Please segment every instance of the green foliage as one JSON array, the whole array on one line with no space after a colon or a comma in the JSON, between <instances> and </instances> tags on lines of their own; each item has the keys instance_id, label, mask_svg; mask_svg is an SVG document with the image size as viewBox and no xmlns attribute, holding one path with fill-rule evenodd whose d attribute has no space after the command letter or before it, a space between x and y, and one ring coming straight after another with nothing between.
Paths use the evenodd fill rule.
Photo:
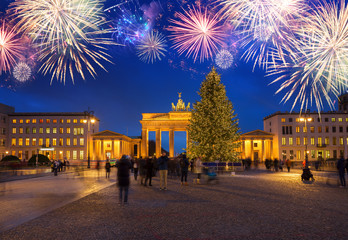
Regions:
<instances>
[{"instance_id":1,"label":"green foliage","mask_svg":"<svg viewBox=\"0 0 348 240\"><path fill-rule=\"evenodd\" d=\"M50 163L50 161L47 156L40 154L38 156L38 161L39 165L46 165ZM28 164L28 165L32 165L32 166L36 165L36 156L38 155L34 155L29 159Z\"/></svg>"},{"instance_id":2,"label":"green foliage","mask_svg":"<svg viewBox=\"0 0 348 240\"><path fill-rule=\"evenodd\" d=\"M4 158L2 158L1 162L15 162L19 163L21 162L19 158L16 156L10 155L5 156Z\"/></svg>"},{"instance_id":3,"label":"green foliage","mask_svg":"<svg viewBox=\"0 0 348 240\"><path fill-rule=\"evenodd\" d=\"M213 161L217 160L228 161L237 161L239 153L235 150L240 146L239 137L240 138L237 115L234 113L233 104L227 99L225 87L220 81L220 77L213 68L211 72L206 77L205 81L202 82L199 94L202 100L193 104L192 115L188 128L188 132L190 140L187 150L189 158L202 157L204 161Z\"/></svg>"}]
</instances>

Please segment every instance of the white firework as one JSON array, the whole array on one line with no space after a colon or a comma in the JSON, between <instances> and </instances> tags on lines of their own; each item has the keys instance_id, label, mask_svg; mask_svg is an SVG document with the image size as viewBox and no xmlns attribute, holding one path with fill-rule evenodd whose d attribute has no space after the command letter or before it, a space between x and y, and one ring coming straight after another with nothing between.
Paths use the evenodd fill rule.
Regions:
<instances>
[{"instance_id":1,"label":"white firework","mask_svg":"<svg viewBox=\"0 0 348 240\"><path fill-rule=\"evenodd\" d=\"M227 50L221 50L216 56L215 61L218 67L222 68L223 69L228 69L232 64L234 60L233 55Z\"/></svg>"},{"instance_id":2,"label":"white firework","mask_svg":"<svg viewBox=\"0 0 348 240\"><path fill-rule=\"evenodd\" d=\"M19 62L14 68L13 71L13 75L18 81L23 82L27 81L30 78L31 74L31 69L27 64L23 62Z\"/></svg>"},{"instance_id":3,"label":"white firework","mask_svg":"<svg viewBox=\"0 0 348 240\"><path fill-rule=\"evenodd\" d=\"M270 38L274 31L271 26L269 26L266 24L261 24L257 26L256 26L254 30L254 39L257 40L264 42L267 42Z\"/></svg>"}]
</instances>

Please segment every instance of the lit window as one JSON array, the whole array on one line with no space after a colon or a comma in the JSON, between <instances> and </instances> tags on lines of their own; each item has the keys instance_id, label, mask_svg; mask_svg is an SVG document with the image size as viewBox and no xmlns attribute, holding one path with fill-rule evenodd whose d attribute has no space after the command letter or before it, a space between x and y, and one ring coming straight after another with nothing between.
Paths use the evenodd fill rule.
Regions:
<instances>
[{"instance_id":1,"label":"lit window","mask_svg":"<svg viewBox=\"0 0 348 240\"><path fill-rule=\"evenodd\" d=\"M48 138L46 138L46 147L49 147L50 145L50 139Z\"/></svg>"},{"instance_id":2,"label":"lit window","mask_svg":"<svg viewBox=\"0 0 348 240\"><path fill-rule=\"evenodd\" d=\"M84 158L84 151L80 151L80 157L79 155L80 158L78 159L83 160Z\"/></svg>"},{"instance_id":3,"label":"lit window","mask_svg":"<svg viewBox=\"0 0 348 240\"><path fill-rule=\"evenodd\" d=\"M27 127L26 130L26 134L30 134L30 127Z\"/></svg>"},{"instance_id":4,"label":"lit window","mask_svg":"<svg viewBox=\"0 0 348 240\"><path fill-rule=\"evenodd\" d=\"M34 126L32 129L32 133L35 134L36 134L36 128Z\"/></svg>"},{"instance_id":5,"label":"lit window","mask_svg":"<svg viewBox=\"0 0 348 240\"><path fill-rule=\"evenodd\" d=\"M50 132L50 128L46 128L46 133L49 134Z\"/></svg>"},{"instance_id":6,"label":"lit window","mask_svg":"<svg viewBox=\"0 0 348 240\"><path fill-rule=\"evenodd\" d=\"M14 150L10 151L13 153L11 155L15 156L16 155L16 151Z\"/></svg>"},{"instance_id":7,"label":"lit window","mask_svg":"<svg viewBox=\"0 0 348 240\"><path fill-rule=\"evenodd\" d=\"M62 134L64 133L64 128L59 128L59 133Z\"/></svg>"},{"instance_id":8,"label":"lit window","mask_svg":"<svg viewBox=\"0 0 348 240\"><path fill-rule=\"evenodd\" d=\"M57 119L53 119L52 121L53 123L57 123Z\"/></svg>"},{"instance_id":9,"label":"lit window","mask_svg":"<svg viewBox=\"0 0 348 240\"><path fill-rule=\"evenodd\" d=\"M332 118L331 120L332 122L336 122L336 118Z\"/></svg>"},{"instance_id":10,"label":"lit window","mask_svg":"<svg viewBox=\"0 0 348 240\"><path fill-rule=\"evenodd\" d=\"M310 127L310 132L313 133L315 132L315 128L314 127Z\"/></svg>"},{"instance_id":11,"label":"lit window","mask_svg":"<svg viewBox=\"0 0 348 240\"><path fill-rule=\"evenodd\" d=\"M82 136L83 134L84 136L84 128L81 128L80 132Z\"/></svg>"},{"instance_id":12,"label":"lit window","mask_svg":"<svg viewBox=\"0 0 348 240\"><path fill-rule=\"evenodd\" d=\"M326 150L326 158L330 158L330 151L328 150Z\"/></svg>"},{"instance_id":13,"label":"lit window","mask_svg":"<svg viewBox=\"0 0 348 240\"><path fill-rule=\"evenodd\" d=\"M348 118L346 118L346 122L348 122Z\"/></svg>"},{"instance_id":14,"label":"lit window","mask_svg":"<svg viewBox=\"0 0 348 240\"><path fill-rule=\"evenodd\" d=\"M77 123L77 119L73 119L73 123Z\"/></svg>"},{"instance_id":15,"label":"lit window","mask_svg":"<svg viewBox=\"0 0 348 240\"><path fill-rule=\"evenodd\" d=\"M66 145L69 146L70 146L71 142L70 144L70 138L67 138L66 141Z\"/></svg>"},{"instance_id":16,"label":"lit window","mask_svg":"<svg viewBox=\"0 0 348 240\"><path fill-rule=\"evenodd\" d=\"M311 141L311 145L315 145L315 140L312 136Z\"/></svg>"},{"instance_id":17,"label":"lit window","mask_svg":"<svg viewBox=\"0 0 348 240\"><path fill-rule=\"evenodd\" d=\"M80 138L80 146L84 146L84 138ZM256 144L257 144L257 143L256 142Z\"/></svg>"},{"instance_id":18,"label":"lit window","mask_svg":"<svg viewBox=\"0 0 348 240\"><path fill-rule=\"evenodd\" d=\"M39 146L43 146L43 138L39 138Z\"/></svg>"},{"instance_id":19,"label":"lit window","mask_svg":"<svg viewBox=\"0 0 348 240\"><path fill-rule=\"evenodd\" d=\"M69 159L70 159L70 151L66 151L66 158Z\"/></svg>"},{"instance_id":20,"label":"lit window","mask_svg":"<svg viewBox=\"0 0 348 240\"><path fill-rule=\"evenodd\" d=\"M73 138L73 145L76 146L77 144L77 138Z\"/></svg>"},{"instance_id":21,"label":"lit window","mask_svg":"<svg viewBox=\"0 0 348 240\"><path fill-rule=\"evenodd\" d=\"M57 128L53 128L52 131L55 135L57 132Z\"/></svg>"},{"instance_id":22,"label":"lit window","mask_svg":"<svg viewBox=\"0 0 348 240\"><path fill-rule=\"evenodd\" d=\"M79 134L78 133L77 129L79 128L74 128L73 131L74 131L73 134L75 135Z\"/></svg>"},{"instance_id":23,"label":"lit window","mask_svg":"<svg viewBox=\"0 0 348 240\"><path fill-rule=\"evenodd\" d=\"M84 119L80 119L80 123L84 123Z\"/></svg>"},{"instance_id":24,"label":"lit window","mask_svg":"<svg viewBox=\"0 0 348 240\"><path fill-rule=\"evenodd\" d=\"M58 139L54 138L52 140L52 145L55 146L57 145L57 140Z\"/></svg>"},{"instance_id":25,"label":"lit window","mask_svg":"<svg viewBox=\"0 0 348 240\"><path fill-rule=\"evenodd\" d=\"M306 133L307 131L307 127L303 127L303 133Z\"/></svg>"},{"instance_id":26,"label":"lit window","mask_svg":"<svg viewBox=\"0 0 348 240\"><path fill-rule=\"evenodd\" d=\"M22 150L18 151L18 158L21 159L22 159L22 151L20 151Z\"/></svg>"},{"instance_id":27,"label":"lit window","mask_svg":"<svg viewBox=\"0 0 348 240\"><path fill-rule=\"evenodd\" d=\"M50 123L50 119L46 119L46 123Z\"/></svg>"},{"instance_id":28,"label":"lit window","mask_svg":"<svg viewBox=\"0 0 348 240\"><path fill-rule=\"evenodd\" d=\"M13 123L17 123L17 120L15 119L12 120Z\"/></svg>"},{"instance_id":29,"label":"lit window","mask_svg":"<svg viewBox=\"0 0 348 240\"><path fill-rule=\"evenodd\" d=\"M336 139L336 137L334 137L333 136L332 141L333 139L332 144L335 145L337 144Z\"/></svg>"},{"instance_id":30,"label":"lit window","mask_svg":"<svg viewBox=\"0 0 348 240\"><path fill-rule=\"evenodd\" d=\"M32 119L32 123L36 123L38 121L36 119Z\"/></svg>"},{"instance_id":31,"label":"lit window","mask_svg":"<svg viewBox=\"0 0 348 240\"><path fill-rule=\"evenodd\" d=\"M29 124L30 123L30 119L26 119L26 123Z\"/></svg>"},{"instance_id":32,"label":"lit window","mask_svg":"<svg viewBox=\"0 0 348 240\"><path fill-rule=\"evenodd\" d=\"M20 118L19 123L23 123L23 119L21 119Z\"/></svg>"},{"instance_id":33,"label":"lit window","mask_svg":"<svg viewBox=\"0 0 348 240\"><path fill-rule=\"evenodd\" d=\"M318 133L321 133L322 131L322 127L319 126L318 129Z\"/></svg>"},{"instance_id":34,"label":"lit window","mask_svg":"<svg viewBox=\"0 0 348 240\"><path fill-rule=\"evenodd\" d=\"M322 138L320 136L318 139L318 145L321 146L322 146Z\"/></svg>"},{"instance_id":35,"label":"lit window","mask_svg":"<svg viewBox=\"0 0 348 240\"><path fill-rule=\"evenodd\" d=\"M296 118L296 122L300 122L300 118Z\"/></svg>"},{"instance_id":36,"label":"lit window","mask_svg":"<svg viewBox=\"0 0 348 240\"><path fill-rule=\"evenodd\" d=\"M12 134L16 134L16 128L12 128Z\"/></svg>"},{"instance_id":37,"label":"lit window","mask_svg":"<svg viewBox=\"0 0 348 240\"><path fill-rule=\"evenodd\" d=\"M63 138L59 138L59 146L63 146Z\"/></svg>"},{"instance_id":38,"label":"lit window","mask_svg":"<svg viewBox=\"0 0 348 240\"><path fill-rule=\"evenodd\" d=\"M16 138L12 138L11 143L12 146L16 146Z\"/></svg>"},{"instance_id":39,"label":"lit window","mask_svg":"<svg viewBox=\"0 0 348 240\"><path fill-rule=\"evenodd\" d=\"M23 145L23 138L19 138L18 141L18 145L21 146Z\"/></svg>"},{"instance_id":40,"label":"lit window","mask_svg":"<svg viewBox=\"0 0 348 240\"><path fill-rule=\"evenodd\" d=\"M60 123L64 123L64 119L60 119Z\"/></svg>"},{"instance_id":41,"label":"lit window","mask_svg":"<svg viewBox=\"0 0 348 240\"><path fill-rule=\"evenodd\" d=\"M33 138L32 141L32 146L36 146L36 138Z\"/></svg>"},{"instance_id":42,"label":"lit window","mask_svg":"<svg viewBox=\"0 0 348 240\"><path fill-rule=\"evenodd\" d=\"M282 145L286 145L286 138L282 138Z\"/></svg>"},{"instance_id":43,"label":"lit window","mask_svg":"<svg viewBox=\"0 0 348 240\"><path fill-rule=\"evenodd\" d=\"M66 132L69 134L71 133L71 129L69 128L68 127Z\"/></svg>"},{"instance_id":44,"label":"lit window","mask_svg":"<svg viewBox=\"0 0 348 240\"><path fill-rule=\"evenodd\" d=\"M45 121L43 119L39 119L39 123L43 123Z\"/></svg>"},{"instance_id":45,"label":"lit window","mask_svg":"<svg viewBox=\"0 0 348 240\"><path fill-rule=\"evenodd\" d=\"M23 128L19 128L19 133L22 134L23 134Z\"/></svg>"},{"instance_id":46,"label":"lit window","mask_svg":"<svg viewBox=\"0 0 348 240\"><path fill-rule=\"evenodd\" d=\"M70 123L72 121L69 119L67 119L67 123Z\"/></svg>"},{"instance_id":47,"label":"lit window","mask_svg":"<svg viewBox=\"0 0 348 240\"><path fill-rule=\"evenodd\" d=\"M325 140L325 144L328 145L329 145L329 137L326 137Z\"/></svg>"},{"instance_id":48,"label":"lit window","mask_svg":"<svg viewBox=\"0 0 348 240\"><path fill-rule=\"evenodd\" d=\"M341 145L345 144L343 142L343 137L340 137L339 140L340 145Z\"/></svg>"},{"instance_id":49,"label":"lit window","mask_svg":"<svg viewBox=\"0 0 348 240\"><path fill-rule=\"evenodd\" d=\"M344 120L342 118L338 118L338 122L342 122Z\"/></svg>"},{"instance_id":50,"label":"lit window","mask_svg":"<svg viewBox=\"0 0 348 240\"><path fill-rule=\"evenodd\" d=\"M77 158L77 151L73 151L73 159L76 160Z\"/></svg>"},{"instance_id":51,"label":"lit window","mask_svg":"<svg viewBox=\"0 0 348 240\"><path fill-rule=\"evenodd\" d=\"M306 140L309 140L305 137L304 136L303 141L304 145L308 144L308 141Z\"/></svg>"},{"instance_id":52,"label":"lit window","mask_svg":"<svg viewBox=\"0 0 348 240\"><path fill-rule=\"evenodd\" d=\"M39 133L42 134L43 132L43 128L39 128Z\"/></svg>"},{"instance_id":53,"label":"lit window","mask_svg":"<svg viewBox=\"0 0 348 240\"><path fill-rule=\"evenodd\" d=\"M285 118L281 118L281 122L285 122Z\"/></svg>"},{"instance_id":54,"label":"lit window","mask_svg":"<svg viewBox=\"0 0 348 240\"><path fill-rule=\"evenodd\" d=\"M296 145L300 145L300 137L297 137L296 140Z\"/></svg>"},{"instance_id":55,"label":"lit window","mask_svg":"<svg viewBox=\"0 0 348 240\"><path fill-rule=\"evenodd\" d=\"M296 133L299 133L300 131L300 127L297 126L296 129Z\"/></svg>"},{"instance_id":56,"label":"lit window","mask_svg":"<svg viewBox=\"0 0 348 240\"><path fill-rule=\"evenodd\" d=\"M293 138L289 138L289 145L293 145Z\"/></svg>"},{"instance_id":57,"label":"lit window","mask_svg":"<svg viewBox=\"0 0 348 240\"><path fill-rule=\"evenodd\" d=\"M300 160L301 158L301 151L299 149L297 152L297 160Z\"/></svg>"},{"instance_id":58,"label":"lit window","mask_svg":"<svg viewBox=\"0 0 348 240\"><path fill-rule=\"evenodd\" d=\"M315 158L315 150L311 150L311 158Z\"/></svg>"},{"instance_id":59,"label":"lit window","mask_svg":"<svg viewBox=\"0 0 348 240\"><path fill-rule=\"evenodd\" d=\"M30 144L30 139L28 138L26 138L25 143L26 146L29 146Z\"/></svg>"}]
</instances>

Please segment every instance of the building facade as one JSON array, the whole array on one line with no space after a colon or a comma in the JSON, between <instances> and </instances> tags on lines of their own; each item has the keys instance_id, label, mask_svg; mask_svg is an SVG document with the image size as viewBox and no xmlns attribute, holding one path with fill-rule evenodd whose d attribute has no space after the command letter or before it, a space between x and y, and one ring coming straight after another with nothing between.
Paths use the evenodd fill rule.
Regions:
<instances>
[{"instance_id":1,"label":"building facade","mask_svg":"<svg viewBox=\"0 0 348 240\"><path fill-rule=\"evenodd\" d=\"M320 113L308 111L304 113L285 113L277 112L264 118L264 131L273 134L273 154L274 158L283 159L290 159L296 161L303 161L307 152L309 161L317 160L321 158L325 160L334 158L338 158L342 156L346 158L348 157L347 147L348 141L348 114L344 112L326 112Z\"/></svg>"}]
</instances>

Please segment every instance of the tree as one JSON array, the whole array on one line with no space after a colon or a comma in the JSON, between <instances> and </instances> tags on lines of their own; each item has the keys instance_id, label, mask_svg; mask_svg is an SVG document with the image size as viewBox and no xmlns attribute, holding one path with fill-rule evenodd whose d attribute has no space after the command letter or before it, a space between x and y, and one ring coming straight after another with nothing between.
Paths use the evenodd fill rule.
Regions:
<instances>
[{"instance_id":1,"label":"tree","mask_svg":"<svg viewBox=\"0 0 348 240\"><path fill-rule=\"evenodd\" d=\"M47 156L40 154L38 156L38 164L41 165L47 165L51 162L50 161ZM30 166L34 166L36 165L36 161L37 155L32 155L32 156L28 161L28 165Z\"/></svg>"},{"instance_id":2,"label":"tree","mask_svg":"<svg viewBox=\"0 0 348 240\"><path fill-rule=\"evenodd\" d=\"M220 81L220 77L213 68L211 72L207 75L205 80L201 84L199 95L202 100L193 104L192 115L188 128L188 132L190 139L187 150L188 154L190 158L202 157L206 161L213 161L217 160L228 161L237 161L239 153L235 150L240 146L239 137L240 137L237 116L234 112L233 106L227 97L225 87Z\"/></svg>"}]
</instances>

